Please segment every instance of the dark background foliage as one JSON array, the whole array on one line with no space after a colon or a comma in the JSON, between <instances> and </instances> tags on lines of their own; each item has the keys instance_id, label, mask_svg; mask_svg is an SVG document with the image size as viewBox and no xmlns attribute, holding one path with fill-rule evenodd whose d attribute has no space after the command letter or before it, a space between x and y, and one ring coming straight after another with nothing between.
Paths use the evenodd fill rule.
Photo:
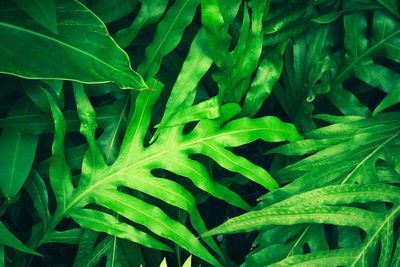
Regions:
<instances>
[{"instance_id":1,"label":"dark background foliage","mask_svg":"<svg viewBox=\"0 0 400 267\"><path fill-rule=\"evenodd\" d=\"M182 266L191 254L191 266L400 266L399 216L400 212L400 10L398 0L228 0L140 0L35 0L0 0L0 266L160 266L165 258L168 266Z\"/></svg>"}]
</instances>

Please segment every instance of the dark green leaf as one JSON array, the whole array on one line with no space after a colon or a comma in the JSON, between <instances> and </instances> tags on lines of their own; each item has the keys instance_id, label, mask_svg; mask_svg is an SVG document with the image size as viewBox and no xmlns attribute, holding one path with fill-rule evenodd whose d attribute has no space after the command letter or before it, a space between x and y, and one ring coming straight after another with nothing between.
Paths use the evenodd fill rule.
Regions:
<instances>
[{"instance_id":1,"label":"dark green leaf","mask_svg":"<svg viewBox=\"0 0 400 267\"><path fill-rule=\"evenodd\" d=\"M126 53L118 47L108 33L103 23L89 10L81 4L75 1L56 0L57 14L57 21L58 34L55 35L33 21L21 10L10 1L5 1L0 12L0 39L7 41L0 43L0 55L3 59L0 68L0 72L15 75L26 78L43 79L59 79L74 80L89 83L115 82L122 88L128 88L143 89L147 87L143 80L136 72L131 69L129 59ZM29 51L41 51L41 53L31 52ZM72 62L79 62L78 65Z\"/></svg>"},{"instance_id":2,"label":"dark green leaf","mask_svg":"<svg viewBox=\"0 0 400 267\"><path fill-rule=\"evenodd\" d=\"M5 126L0 139L0 176L2 177L0 180L0 189L6 197L14 197L20 190L28 176L32 166L35 156L38 143L38 136L33 134L25 133L19 131ZM14 104L12 108L8 114L8 118L15 116L17 116L29 114L36 111L33 104L26 99L22 99Z\"/></svg>"}]
</instances>

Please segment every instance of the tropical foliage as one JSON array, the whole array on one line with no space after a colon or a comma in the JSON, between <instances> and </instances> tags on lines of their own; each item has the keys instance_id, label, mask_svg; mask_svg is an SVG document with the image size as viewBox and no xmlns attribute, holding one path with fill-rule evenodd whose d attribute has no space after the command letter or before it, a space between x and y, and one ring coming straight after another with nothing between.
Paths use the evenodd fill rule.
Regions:
<instances>
[{"instance_id":1,"label":"tropical foliage","mask_svg":"<svg viewBox=\"0 0 400 267\"><path fill-rule=\"evenodd\" d=\"M34 0L0 0L0 203L0 266L349 266L400 266L400 13L398 0L174 0Z\"/></svg>"}]
</instances>

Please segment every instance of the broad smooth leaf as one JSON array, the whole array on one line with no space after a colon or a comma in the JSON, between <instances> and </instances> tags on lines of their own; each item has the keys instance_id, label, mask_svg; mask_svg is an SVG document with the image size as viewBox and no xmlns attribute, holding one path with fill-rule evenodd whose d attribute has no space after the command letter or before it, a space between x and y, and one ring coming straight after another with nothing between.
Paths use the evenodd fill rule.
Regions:
<instances>
[{"instance_id":1,"label":"broad smooth leaf","mask_svg":"<svg viewBox=\"0 0 400 267\"><path fill-rule=\"evenodd\" d=\"M109 23L118 20L132 12L139 1L137 0L120 0L116 1L116 0L112 1L104 0L94 0L89 2L88 8L92 11L105 23Z\"/></svg>"},{"instance_id":2,"label":"broad smooth leaf","mask_svg":"<svg viewBox=\"0 0 400 267\"><path fill-rule=\"evenodd\" d=\"M25 78L38 79L59 79L79 81L86 83L96 83L115 82L122 88L146 89L147 87L140 75L131 69L129 58L125 52L119 48L109 35L103 23L88 9L77 1L56 0L57 12L57 23L58 35L53 34L34 21L23 11L11 1L2 1L0 13L0 39L3 40L0 45L0 56L2 60L0 67L0 73L6 73Z\"/></svg>"},{"instance_id":3,"label":"broad smooth leaf","mask_svg":"<svg viewBox=\"0 0 400 267\"><path fill-rule=\"evenodd\" d=\"M45 27L53 33L58 35L57 26L57 16L56 11L55 0L13 0L18 4L20 8L27 12L33 19Z\"/></svg>"}]
</instances>

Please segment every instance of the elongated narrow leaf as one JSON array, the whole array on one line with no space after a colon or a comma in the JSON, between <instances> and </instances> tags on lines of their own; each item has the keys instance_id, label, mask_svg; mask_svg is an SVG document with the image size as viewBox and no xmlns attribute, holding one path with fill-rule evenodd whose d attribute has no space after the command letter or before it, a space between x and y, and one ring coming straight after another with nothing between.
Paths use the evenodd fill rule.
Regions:
<instances>
[{"instance_id":1,"label":"elongated narrow leaf","mask_svg":"<svg viewBox=\"0 0 400 267\"><path fill-rule=\"evenodd\" d=\"M64 145L64 140L66 128L66 123L64 118L60 110L54 100L52 96L46 91L44 91L48 99L54 121L55 126L54 139L52 147L52 156L50 162L49 174L50 178L50 182L57 201L57 209L65 209L68 200L71 195L73 190L72 177L71 171L65 160Z\"/></svg>"},{"instance_id":2,"label":"elongated narrow leaf","mask_svg":"<svg viewBox=\"0 0 400 267\"><path fill-rule=\"evenodd\" d=\"M202 24L206 30L206 37L209 51L212 58L218 67L223 65L221 64L228 64L224 60L231 38L231 37L227 32L227 28L224 21L218 1L214 0L210 1L202 1L201 5L202 13Z\"/></svg>"},{"instance_id":3,"label":"elongated narrow leaf","mask_svg":"<svg viewBox=\"0 0 400 267\"><path fill-rule=\"evenodd\" d=\"M196 87L202 78L211 66L212 60L209 54L207 42L206 43L207 36L205 27L201 27L192 43L188 54L172 90L162 119L159 125L157 125L157 131L154 135L152 141L157 137L159 133L164 127L182 124L189 122L196 121L203 118L214 119L220 117L220 107L218 98L213 98L193 106L192 105L196 95L197 89ZM221 14L227 22L232 21L237 11L235 5L224 3L221 7Z\"/></svg>"},{"instance_id":4,"label":"elongated narrow leaf","mask_svg":"<svg viewBox=\"0 0 400 267\"><path fill-rule=\"evenodd\" d=\"M389 107L394 105L400 102L400 82L396 87L391 90L387 96L383 99L375 109L373 113L373 115L374 115Z\"/></svg>"},{"instance_id":5,"label":"elongated narrow leaf","mask_svg":"<svg viewBox=\"0 0 400 267\"><path fill-rule=\"evenodd\" d=\"M138 71L146 80L153 77L158 71L163 57L177 46L182 37L183 32L188 25L192 22L196 9L200 2L199 0L177 0L167 12L162 20L158 25L155 36L151 44L146 48L145 55L145 61L139 66Z\"/></svg>"},{"instance_id":6,"label":"elongated narrow leaf","mask_svg":"<svg viewBox=\"0 0 400 267\"><path fill-rule=\"evenodd\" d=\"M35 208L40 218L43 225L42 230L43 231L48 228L49 220L50 220L49 205L48 195L45 183L40 175L36 170L32 169L30 173L29 178L25 184L25 188L29 193L33 201L34 208Z\"/></svg>"},{"instance_id":7,"label":"elongated narrow leaf","mask_svg":"<svg viewBox=\"0 0 400 267\"><path fill-rule=\"evenodd\" d=\"M73 229L64 231L55 231L50 234L46 235L46 239L42 240L42 244L51 243L73 244L78 244L84 231L83 230L82 228L77 228Z\"/></svg>"},{"instance_id":8,"label":"elongated narrow leaf","mask_svg":"<svg viewBox=\"0 0 400 267\"><path fill-rule=\"evenodd\" d=\"M155 136L156 138L158 134L165 126L194 121L201 118L201 116L197 116L190 118L182 118L176 123L170 123L174 116L178 116L178 107L188 107L192 105L194 100L196 91L195 87L211 66L212 62L207 50L207 46L205 38L205 30L202 28L197 35L192 43L189 53L182 67L182 69L174 85L167 103L166 109ZM183 110L179 112L184 116L192 116L196 113ZM210 108L217 107L214 108L212 113L218 113L218 104ZM197 112L205 110L198 106L193 109ZM212 118L217 117L215 116L208 116Z\"/></svg>"},{"instance_id":9,"label":"elongated narrow leaf","mask_svg":"<svg viewBox=\"0 0 400 267\"><path fill-rule=\"evenodd\" d=\"M30 248L26 246L9 231L5 225L1 222L0 223L0 244L14 248L23 252L39 256L41 255Z\"/></svg>"},{"instance_id":10,"label":"elongated narrow leaf","mask_svg":"<svg viewBox=\"0 0 400 267\"><path fill-rule=\"evenodd\" d=\"M113 36L117 43L123 48L129 45L135 37L136 37L140 30L146 26L156 22L163 15L165 10L167 6L168 0L142 0L142 5L138 14L130 26L119 31Z\"/></svg>"},{"instance_id":11,"label":"elongated narrow leaf","mask_svg":"<svg viewBox=\"0 0 400 267\"><path fill-rule=\"evenodd\" d=\"M139 242L143 245L153 248L168 251L172 251L169 247L144 232L137 230L122 223L112 216L104 213L93 210L80 210L82 211L73 212L71 215L74 219L83 226L87 228L95 230L99 232L105 232L111 235L113 235L130 240L134 242Z\"/></svg>"},{"instance_id":12,"label":"elongated narrow leaf","mask_svg":"<svg viewBox=\"0 0 400 267\"><path fill-rule=\"evenodd\" d=\"M283 60L282 55L286 47L286 43L282 43L267 53L262 60L258 69L256 75L246 96L243 108L243 114L251 117L255 115L260 108L262 104L265 100L270 94L274 85L278 79L282 70Z\"/></svg>"}]
</instances>

